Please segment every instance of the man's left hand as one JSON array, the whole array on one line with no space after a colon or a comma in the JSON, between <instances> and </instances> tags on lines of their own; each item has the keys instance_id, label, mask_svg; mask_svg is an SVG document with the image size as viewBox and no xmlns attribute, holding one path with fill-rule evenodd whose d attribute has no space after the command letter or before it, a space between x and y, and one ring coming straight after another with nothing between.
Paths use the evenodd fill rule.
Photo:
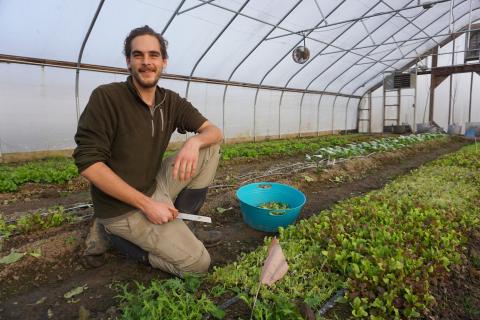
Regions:
<instances>
[{"instance_id":1,"label":"man's left hand","mask_svg":"<svg viewBox=\"0 0 480 320\"><path fill-rule=\"evenodd\" d=\"M199 155L200 145L195 141L194 137L187 140L183 146L179 151L176 157L173 165L173 169L172 176L174 180L178 178L181 181L186 181L194 177L196 171Z\"/></svg>"}]
</instances>

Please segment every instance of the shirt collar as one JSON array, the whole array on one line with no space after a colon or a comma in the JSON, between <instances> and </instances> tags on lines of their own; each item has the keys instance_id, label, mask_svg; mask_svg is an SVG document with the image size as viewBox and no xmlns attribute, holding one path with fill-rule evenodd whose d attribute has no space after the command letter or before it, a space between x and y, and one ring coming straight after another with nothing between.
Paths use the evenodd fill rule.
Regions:
<instances>
[{"instance_id":1,"label":"shirt collar","mask_svg":"<svg viewBox=\"0 0 480 320\"><path fill-rule=\"evenodd\" d=\"M165 89L160 87L157 84L155 94L155 105L162 105L165 100L166 94ZM145 104L133 82L132 76L130 75L129 75L126 82L127 86L131 92L135 95L138 100Z\"/></svg>"}]
</instances>

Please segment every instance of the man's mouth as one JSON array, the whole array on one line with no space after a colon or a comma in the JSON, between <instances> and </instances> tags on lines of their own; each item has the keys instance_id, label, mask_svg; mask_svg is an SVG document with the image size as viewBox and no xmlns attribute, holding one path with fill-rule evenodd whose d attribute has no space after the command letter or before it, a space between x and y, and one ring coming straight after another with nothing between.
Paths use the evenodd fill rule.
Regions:
<instances>
[{"instance_id":1,"label":"man's mouth","mask_svg":"<svg viewBox=\"0 0 480 320\"><path fill-rule=\"evenodd\" d=\"M139 72L142 73L155 73L155 70L149 69L140 69Z\"/></svg>"}]
</instances>

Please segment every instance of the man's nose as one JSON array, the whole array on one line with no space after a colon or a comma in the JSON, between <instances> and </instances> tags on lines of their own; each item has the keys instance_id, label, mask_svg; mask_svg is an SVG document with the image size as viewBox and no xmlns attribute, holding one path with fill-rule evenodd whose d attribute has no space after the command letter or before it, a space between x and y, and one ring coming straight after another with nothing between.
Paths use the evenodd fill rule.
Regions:
<instances>
[{"instance_id":1,"label":"man's nose","mask_svg":"<svg viewBox=\"0 0 480 320\"><path fill-rule=\"evenodd\" d=\"M143 59L142 63L147 65L150 64L151 64L151 57L149 55L145 55L143 58Z\"/></svg>"}]
</instances>

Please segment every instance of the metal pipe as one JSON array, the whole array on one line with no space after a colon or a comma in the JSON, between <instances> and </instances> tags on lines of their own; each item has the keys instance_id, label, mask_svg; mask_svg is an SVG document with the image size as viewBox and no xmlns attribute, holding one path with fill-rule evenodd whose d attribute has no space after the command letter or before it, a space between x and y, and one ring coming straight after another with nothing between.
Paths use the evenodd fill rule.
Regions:
<instances>
[{"instance_id":1,"label":"metal pipe","mask_svg":"<svg viewBox=\"0 0 480 320\"><path fill-rule=\"evenodd\" d=\"M466 35L466 47L468 48L470 42L471 32L472 16L471 18L472 6L472 0L469 0L469 18L468 31Z\"/></svg>"},{"instance_id":2,"label":"metal pipe","mask_svg":"<svg viewBox=\"0 0 480 320\"><path fill-rule=\"evenodd\" d=\"M246 0L240 8L230 20L223 28L220 32L210 44L200 57L196 62L190 73L189 78L190 79L201 61L213 46L228 28L247 4L248 4L250 0ZM190 84L190 80L188 80L186 88L186 92L185 97L188 98L189 88Z\"/></svg>"},{"instance_id":3,"label":"metal pipe","mask_svg":"<svg viewBox=\"0 0 480 320\"><path fill-rule=\"evenodd\" d=\"M328 26L328 23L324 15L318 2L318 0L314 0L315 3L319 11L321 16L324 21L326 26Z\"/></svg>"},{"instance_id":4,"label":"metal pipe","mask_svg":"<svg viewBox=\"0 0 480 320\"><path fill-rule=\"evenodd\" d=\"M192 10L205 5L214 1L216 0L205 0L207 1L197 5L195 5L187 9L183 10L182 11L177 13L176 15L180 15L184 13Z\"/></svg>"},{"instance_id":5,"label":"metal pipe","mask_svg":"<svg viewBox=\"0 0 480 320\"><path fill-rule=\"evenodd\" d=\"M79 91L79 79L80 67L84 49L88 40L90 34L93 28L97 18L100 12L105 0L100 0L100 1L94 16L91 22L88 30L86 34L82 43L77 62L76 67L75 90L76 112L77 118L77 122L78 122L80 115Z\"/></svg>"},{"instance_id":6,"label":"metal pipe","mask_svg":"<svg viewBox=\"0 0 480 320\"><path fill-rule=\"evenodd\" d=\"M346 135L347 131L347 125L348 109L350 101L350 98L348 98L345 110L345 119L344 132Z\"/></svg>"},{"instance_id":7,"label":"metal pipe","mask_svg":"<svg viewBox=\"0 0 480 320\"><path fill-rule=\"evenodd\" d=\"M375 42L372 36L363 20L360 20L360 21L366 32L372 42L373 45L375 45Z\"/></svg>"},{"instance_id":8,"label":"metal pipe","mask_svg":"<svg viewBox=\"0 0 480 320\"><path fill-rule=\"evenodd\" d=\"M449 24L449 32L450 34L453 30L454 29L452 25L453 15L454 0L450 0L450 7Z\"/></svg>"},{"instance_id":9,"label":"metal pipe","mask_svg":"<svg viewBox=\"0 0 480 320\"><path fill-rule=\"evenodd\" d=\"M416 5L409 7L405 7L405 8L388 11L376 13L369 16L366 16L361 18L357 18L340 21L332 23L331 23L327 26L329 27L340 24L351 22L355 22L359 20L362 20L387 14L395 13L420 7L423 7L423 4L418 4L420 5ZM300 30L298 31L292 32L285 34L276 36L266 39L267 40L277 39L278 38L288 36L294 34L300 34L304 32L309 32L327 27L325 26L318 26L313 28ZM437 1L432 1L428 3L430 4L437 4L449 1L452 1L450 0L441 0Z\"/></svg>"},{"instance_id":10,"label":"metal pipe","mask_svg":"<svg viewBox=\"0 0 480 320\"><path fill-rule=\"evenodd\" d=\"M170 25L171 23L177 15L179 11L183 5L185 1L186 0L182 0L174 12L171 16L169 20L162 30L161 35L164 35L166 31Z\"/></svg>"},{"instance_id":11,"label":"metal pipe","mask_svg":"<svg viewBox=\"0 0 480 320\"><path fill-rule=\"evenodd\" d=\"M469 109L468 122L471 122L472 103L472 98L473 84L474 76L472 71L471 76L470 90L469 97Z\"/></svg>"},{"instance_id":12,"label":"metal pipe","mask_svg":"<svg viewBox=\"0 0 480 320\"><path fill-rule=\"evenodd\" d=\"M416 133L416 121L417 103L417 81L415 81L414 96L413 111L413 115L412 132L415 133ZM418 62L416 63L415 72L415 79L417 79Z\"/></svg>"}]
</instances>

